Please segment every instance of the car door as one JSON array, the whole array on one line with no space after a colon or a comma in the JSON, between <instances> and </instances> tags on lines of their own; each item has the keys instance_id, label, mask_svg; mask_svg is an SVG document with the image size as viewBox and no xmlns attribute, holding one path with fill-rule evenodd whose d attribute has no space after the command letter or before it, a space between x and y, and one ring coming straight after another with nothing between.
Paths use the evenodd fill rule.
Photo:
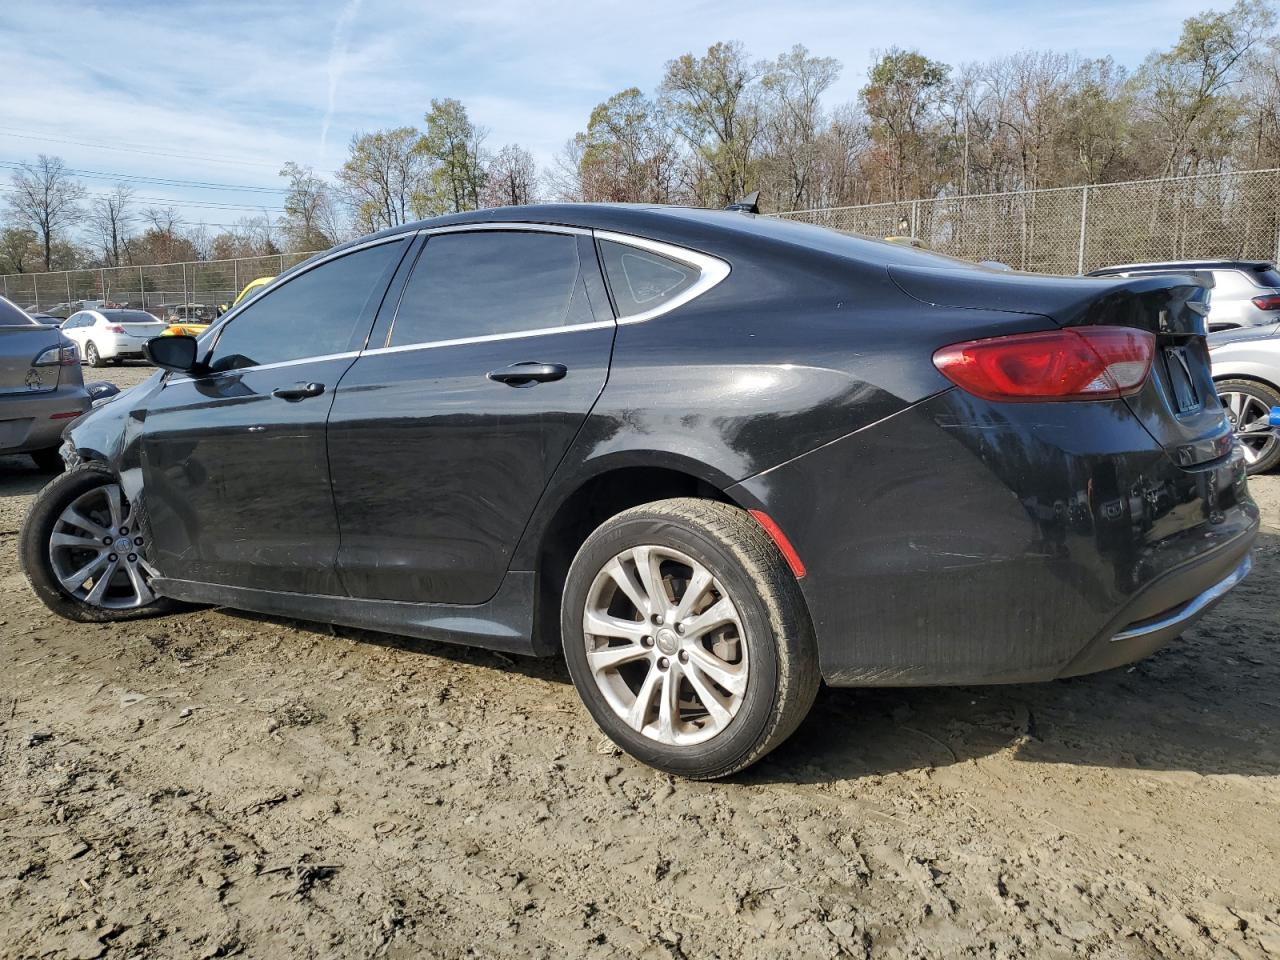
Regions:
<instances>
[{"instance_id":1,"label":"car door","mask_svg":"<svg viewBox=\"0 0 1280 960\"><path fill-rule=\"evenodd\" d=\"M295 593L342 595L335 567L338 539L327 458L325 425L338 383L363 344L390 277L410 241L401 236L323 260L236 312L201 340L208 372L190 376L169 375L146 411L141 441L144 490L157 566L166 578Z\"/></svg>"},{"instance_id":2,"label":"car door","mask_svg":"<svg viewBox=\"0 0 1280 960\"><path fill-rule=\"evenodd\" d=\"M87 314L82 313L70 316L60 327L62 333L77 344L82 359L84 356L84 332L83 328Z\"/></svg>"},{"instance_id":3,"label":"car door","mask_svg":"<svg viewBox=\"0 0 1280 960\"><path fill-rule=\"evenodd\" d=\"M586 231L512 226L499 229L447 229L430 235L407 282L384 338L362 353L339 388L330 419L329 446L336 508L342 533L339 566L350 595L363 598L462 604L480 604L496 594L521 534L543 490L606 383L615 328L592 239Z\"/></svg>"}]
</instances>

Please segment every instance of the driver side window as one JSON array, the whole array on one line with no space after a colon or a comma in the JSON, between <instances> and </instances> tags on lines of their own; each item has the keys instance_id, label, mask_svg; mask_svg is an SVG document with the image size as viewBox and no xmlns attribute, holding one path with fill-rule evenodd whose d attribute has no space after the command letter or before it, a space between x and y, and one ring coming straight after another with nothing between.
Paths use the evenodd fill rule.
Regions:
<instances>
[{"instance_id":1,"label":"driver side window","mask_svg":"<svg viewBox=\"0 0 1280 960\"><path fill-rule=\"evenodd\" d=\"M213 347L209 365L212 372L258 366L346 352L358 323L378 304L390 276L409 242L403 238L342 255L295 277L251 302L221 330Z\"/></svg>"}]
</instances>

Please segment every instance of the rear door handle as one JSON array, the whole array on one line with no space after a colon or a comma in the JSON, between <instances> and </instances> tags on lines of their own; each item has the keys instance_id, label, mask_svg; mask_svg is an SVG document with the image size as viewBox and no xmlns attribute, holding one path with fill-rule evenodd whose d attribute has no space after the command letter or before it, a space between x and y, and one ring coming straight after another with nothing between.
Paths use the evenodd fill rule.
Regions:
<instances>
[{"instance_id":1,"label":"rear door handle","mask_svg":"<svg viewBox=\"0 0 1280 960\"><path fill-rule=\"evenodd\" d=\"M531 386L536 383L560 380L567 375L567 366L557 363L519 362L502 369L487 373L487 379L517 387Z\"/></svg>"},{"instance_id":2,"label":"rear door handle","mask_svg":"<svg viewBox=\"0 0 1280 960\"><path fill-rule=\"evenodd\" d=\"M292 387L280 387L272 390L272 396L281 399L291 402L296 402L308 398L322 395L325 390L325 384L311 382L309 383L299 383Z\"/></svg>"}]
</instances>

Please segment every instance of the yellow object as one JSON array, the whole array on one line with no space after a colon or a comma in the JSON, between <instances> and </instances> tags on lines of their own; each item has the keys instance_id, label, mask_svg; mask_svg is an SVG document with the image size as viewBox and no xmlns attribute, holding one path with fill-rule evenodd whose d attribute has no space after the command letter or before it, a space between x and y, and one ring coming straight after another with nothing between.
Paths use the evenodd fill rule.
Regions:
<instances>
[{"instance_id":1,"label":"yellow object","mask_svg":"<svg viewBox=\"0 0 1280 960\"><path fill-rule=\"evenodd\" d=\"M161 335L183 335L196 337L204 333L211 324L207 322L179 322L171 323ZM254 279L246 285L231 304L232 309L253 296L269 283L274 280L275 276L267 276ZM227 311L224 306L218 313Z\"/></svg>"},{"instance_id":2,"label":"yellow object","mask_svg":"<svg viewBox=\"0 0 1280 960\"><path fill-rule=\"evenodd\" d=\"M253 280L248 283L232 303L232 307L236 306L253 295L263 287L275 279L275 276L265 276Z\"/></svg>"}]
</instances>

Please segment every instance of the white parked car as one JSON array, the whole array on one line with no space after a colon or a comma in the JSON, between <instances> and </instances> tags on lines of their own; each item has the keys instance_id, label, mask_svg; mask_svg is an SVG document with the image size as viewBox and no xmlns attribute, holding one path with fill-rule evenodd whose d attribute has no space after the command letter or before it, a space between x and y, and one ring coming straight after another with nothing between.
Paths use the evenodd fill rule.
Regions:
<instances>
[{"instance_id":1,"label":"white parked car","mask_svg":"<svg viewBox=\"0 0 1280 960\"><path fill-rule=\"evenodd\" d=\"M67 319L61 326L61 333L78 344L83 361L95 367L104 366L107 361L118 362L126 358L142 358L143 345L150 339L163 333L167 325L146 311L126 309L95 309L80 311Z\"/></svg>"}]
</instances>

